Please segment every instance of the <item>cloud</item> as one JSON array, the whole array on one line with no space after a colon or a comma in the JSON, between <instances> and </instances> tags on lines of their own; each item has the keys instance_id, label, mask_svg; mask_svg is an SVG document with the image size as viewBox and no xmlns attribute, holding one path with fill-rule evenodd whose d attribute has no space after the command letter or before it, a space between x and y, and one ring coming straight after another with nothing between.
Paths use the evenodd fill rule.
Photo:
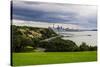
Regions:
<instances>
[{"instance_id":1,"label":"cloud","mask_svg":"<svg viewBox=\"0 0 100 67\"><path fill-rule=\"evenodd\" d=\"M36 27L40 27L44 28L53 27L53 25L54 23L41 22L31 21L18 20L13 19L13 21L12 19L13 25L22 26L29 26ZM63 26L63 28L75 28L73 29L83 28L81 27L80 26L75 24L71 24L59 23L55 23L55 26L56 28L59 24L59 26Z\"/></svg>"},{"instance_id":2,"label":"cloud","mask_svg":"<svg viewBox=\"0 0 100 67\"><path fill-rule=\"evenodd\" d=\"M89 28L89 27L92 28L96 28L97 26L97 13L96 15L97 11L97 7L96 6L82 5L78 5L66 4L50 3L37 2L21 1L13 1L13 10L12 14L13 12L12 16L13 14L13 19L28 21L37 21L38 24L38 22L42 22L53 23L51 22L58 23L64 23L77 24L81 26Z\"/></svg>"}]
</instances>

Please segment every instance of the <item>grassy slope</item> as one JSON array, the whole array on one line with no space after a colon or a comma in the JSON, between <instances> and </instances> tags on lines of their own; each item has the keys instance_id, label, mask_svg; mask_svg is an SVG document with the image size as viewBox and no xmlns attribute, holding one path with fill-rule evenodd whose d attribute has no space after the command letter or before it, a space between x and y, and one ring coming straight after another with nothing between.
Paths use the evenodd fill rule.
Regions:
<instances>
[{"instance_id":1,"label":"grassy slope","mask_svg":"<svg viewBox=\"0 0 100 67\"><path fill-rule=\"evenodd\" d=\"M45 52L47 53L43 52L39 52L25 53L13 53L12 59L13 57L12 61L13 59L13 62L14 66L19 65L33 65L44 64L48 64L63 63L77 62L81 62L96 61L97 59L97 53L94 51L90 51L92 52Z\"/></svg>"}]
</instances>

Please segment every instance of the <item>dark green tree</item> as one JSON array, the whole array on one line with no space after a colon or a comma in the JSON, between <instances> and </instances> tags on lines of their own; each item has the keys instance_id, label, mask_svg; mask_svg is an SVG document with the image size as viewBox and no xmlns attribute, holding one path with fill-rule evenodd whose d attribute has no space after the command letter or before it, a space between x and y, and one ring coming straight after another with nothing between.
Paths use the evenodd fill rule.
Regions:
<instances>
[{"instance_id":1,"label":"dark green tree","mask_svg":"<svg viewBox=\"0 0 100 67\"><path fill-rule=\"evenodd\" d=\"M89 50L89 46L84 42L80 45L79 49L80 47L80 51L88 51Z\"/></svg>"},{"instance_id":2,"label":"dark green tree","mask_svg":"<svg viewBox=\"0 0 100 67\"><path fill-rule=\"evenodd\" d=\"M75 50L79 47L72 41L68 40L64 40L60 38L55 38L57 39L54 39L50 41L44 41L40 43L40 47L45 48L48 53L48 51L51 52L59 52L72 51L77 51Z\"/></svg>"}]
</instances>

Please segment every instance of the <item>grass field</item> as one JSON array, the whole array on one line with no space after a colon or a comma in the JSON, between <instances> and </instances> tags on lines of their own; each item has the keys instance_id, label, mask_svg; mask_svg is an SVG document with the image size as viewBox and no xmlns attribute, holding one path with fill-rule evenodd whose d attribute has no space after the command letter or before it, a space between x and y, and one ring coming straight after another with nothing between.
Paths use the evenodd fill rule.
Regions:
<instances>
[{"instance_id":1,"label":"grass field","mask_svg":"<svg viewBox=\"0 0 100 67\"><path fill-rule=\"evenodd\" d=\"M90 52L38 52L24 53L14 53L12 54L12 58L13 66L18 66L22 65L20 66L29 65L33 65L48 64L53 64L62 63L66 63L81 62L96 61L97 59L97 52L96 51L92 51Z\"/></svg>"}]
</instances>

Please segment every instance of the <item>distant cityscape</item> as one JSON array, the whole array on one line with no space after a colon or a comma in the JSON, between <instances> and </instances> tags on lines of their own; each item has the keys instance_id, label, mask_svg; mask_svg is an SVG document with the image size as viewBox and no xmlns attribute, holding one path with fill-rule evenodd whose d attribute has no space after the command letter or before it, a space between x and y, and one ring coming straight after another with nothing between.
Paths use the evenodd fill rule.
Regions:
<instances>
[{"instance_id":1,"label":"distant cityscape","mask_svg":"<svg viewBox=\"0 0 100 67\"><path fill-rule=\"evenodd\" d=\"M78 29L66 27L65 29L63 26L53 24L53 26L49 26L48 28L49 28L60 31L97 31L97 29Z\"/></svg>"}]
</instances>

